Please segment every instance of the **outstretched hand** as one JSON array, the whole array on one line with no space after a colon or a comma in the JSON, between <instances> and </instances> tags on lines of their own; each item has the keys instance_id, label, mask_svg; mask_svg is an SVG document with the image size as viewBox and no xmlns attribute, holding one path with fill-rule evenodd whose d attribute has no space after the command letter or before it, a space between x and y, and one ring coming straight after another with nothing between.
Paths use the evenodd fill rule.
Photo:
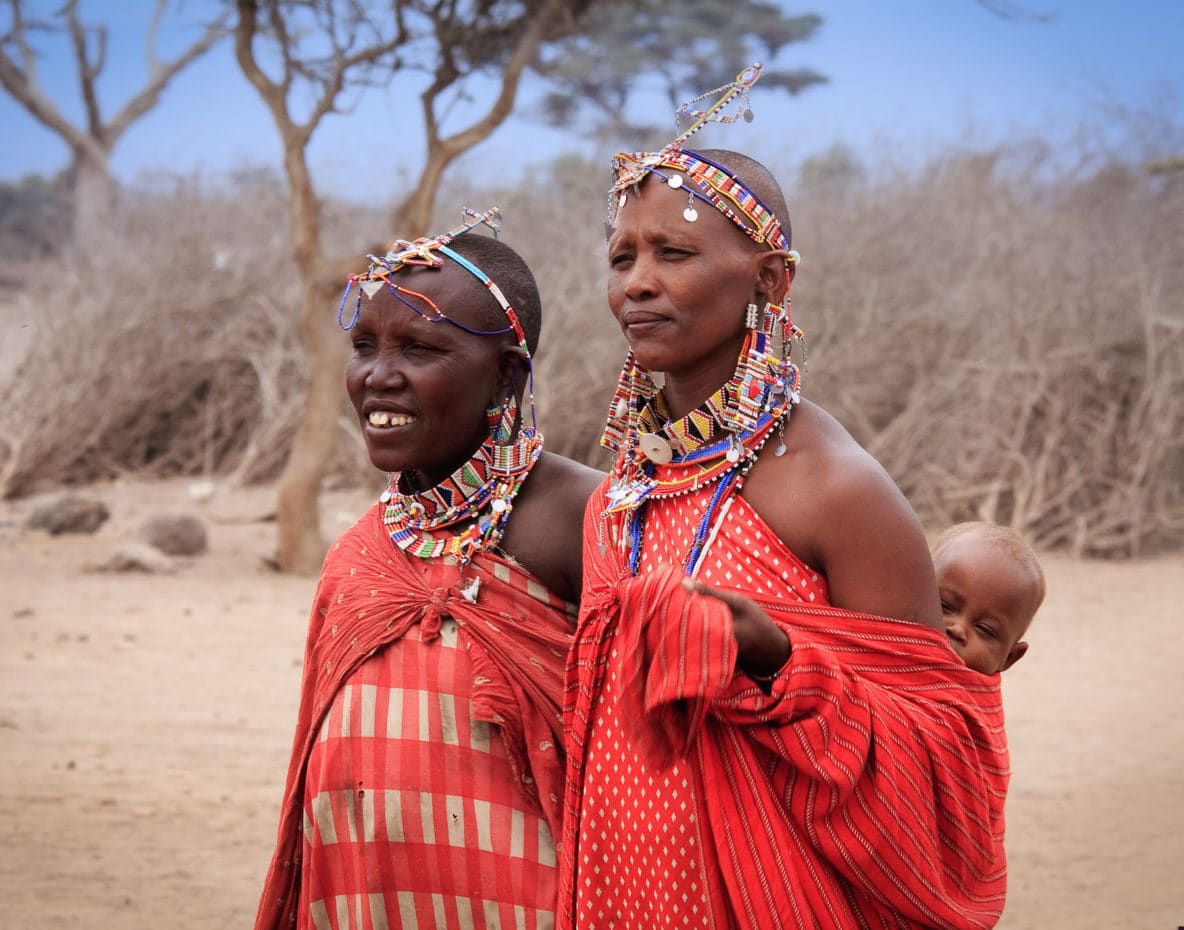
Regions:
<instances>
[{"instance_id":1,"label":"outstretched hand","mask_svg":"<svg viewBox=\"0 0 1184 930\"><path fill-rule=\"evenodd\" d=\"M734 635L737 645L737 662L741 669L751 676L758 678L768 678L777 672L788 660L791 650L791 643L785 631L775 623L759 605L745 595L729 590L714 588L690 578L683 578L682 585L686 590L716 599L727 605L732 614Z\"/></svg>"}]
</instances>

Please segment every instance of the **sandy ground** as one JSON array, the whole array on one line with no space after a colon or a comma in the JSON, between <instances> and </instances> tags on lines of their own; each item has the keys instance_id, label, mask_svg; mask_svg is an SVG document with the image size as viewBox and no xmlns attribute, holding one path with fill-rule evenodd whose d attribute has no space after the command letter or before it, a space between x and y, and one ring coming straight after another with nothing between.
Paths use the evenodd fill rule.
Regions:
<instances>
[{"instance_id":1,"label":"sandy ground","mask_svg":"<svg viewBox=\"0 0 1184 930\"><path fill-rule=\"evenodd\" d=\"M271 574L262 564L272 549L273 524L252 519L271 508L269 490L224 492L202 506L189 499L184 483L110 484L86 492L108 504L114 516L94 537L53 537L22 529L26 515L46 499L0 504L0 896L5 905L2 926L29 928L226 928L250 926L270 851L293 721L304 627L314 581ZM1050 594L1030 638L1033 650L1004 680L1014 772L1007 814L1011 891L1002 927L1014 930L1173 928L1184 924L1184 639L1184 560L1177 557L1124 564L1086 563L1053 556L1046 559ZM197 513L210 519L211 549L171 575L101 574L85 571L156 513ZM367 503L356 495L325 495L325 527L341 530Z\"/></svg>"}]
</instances>

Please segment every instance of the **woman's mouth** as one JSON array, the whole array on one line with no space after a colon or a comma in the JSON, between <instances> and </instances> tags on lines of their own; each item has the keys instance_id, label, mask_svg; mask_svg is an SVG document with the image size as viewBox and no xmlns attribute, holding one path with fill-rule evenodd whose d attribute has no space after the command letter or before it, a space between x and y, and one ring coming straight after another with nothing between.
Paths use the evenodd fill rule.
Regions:
<instances>
[{"instance_id":1,"label":"woman's mouth","mask_svg":"<svg viewBox=\"0 0 1184 930\"><path fill-rule=\"evenodd\" d=\"M366 419L369 425L376 428L388 428L406 426L414 422L415 417L409 415L393 413L388 411L375 410L369 413Z\"/></svg>"},{"instance_id":2,"label":"woman's mouth","mask_svg":"<svg viewBox=\"0 0 1184 930\"><path fill-rule=\"evenodd\" d=\"M666 322L666 318L658 314L644 311L633 311L624 313L620 317L621 326L627 331L643 331L654 327L662 323Z\"/></svg>"}]
</instances>

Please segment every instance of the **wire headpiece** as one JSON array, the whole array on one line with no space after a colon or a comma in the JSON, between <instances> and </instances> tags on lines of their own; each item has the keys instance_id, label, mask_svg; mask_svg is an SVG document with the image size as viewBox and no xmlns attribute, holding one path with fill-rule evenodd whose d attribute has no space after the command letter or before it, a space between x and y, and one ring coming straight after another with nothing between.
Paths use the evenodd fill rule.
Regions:
<instances>
[{"instance_id":1,"label":"wire headpiece","mask_svg":"<svg viewBox=\"0 0 1184 930\"><path fill-rule=\"evenodd\" d=\"M481 213L465 207L462 212L464 218L459 226L434 237L423 237L413 240L397 239L383 257L367 254L370 264L367 272L348 275L346 288L338 308L338 323L346 332L355 325L363 296L371 298L385 287L401 302L420 316L432 322L447 322L474 335L499 335L512 331L529 360L530 352L525 335L516 313L500 289L483 270L448 246L458 237L480 226L488 227L496 238L501 229L499 208L493 207ZM508 326L492 330L476 329L450 317L433 301L425 295L400 286L392 280L394 275L408 268L441 268L447 258L458 264L484 284L501 308L507 319ZM358 292L350 322L345 322L343 315L347 299L355 286ZM415 297L432 309L429 313L402 295Z\"/></svg>"},{"instance_id":2,"label":"wire headpiece","mask_svg":"<svg viewBox=\"0 0 1184 930\"><path fill-rule=\"evenodd\" d=\"M482 213L463 207L461 224L447 232L431 237L421 237L414 240L396 239L384 256L366 255L370 263L367 272L350 274L338 308L338 324L344 330L349 331L357 322L363 297L370 298L385 288L399 301L422 318L433 323L446 322L470 334L482 336L513 333L525 357L528 378L532 428L535 420L532 354L517 314L497 284L475 263L449 247L454 240L480 226L489 228L496 239L501 229L499 208L495 206ZM477 329L451 317L428 296L397 284L393 279L399 272L412 268L440 269L448 259L466 270L483 284L501 308L507 320L507 326L489 330ZM356 286L357 294L350 320L344 321L344 309L350 293Z\"/></svg>"}]
</instances>

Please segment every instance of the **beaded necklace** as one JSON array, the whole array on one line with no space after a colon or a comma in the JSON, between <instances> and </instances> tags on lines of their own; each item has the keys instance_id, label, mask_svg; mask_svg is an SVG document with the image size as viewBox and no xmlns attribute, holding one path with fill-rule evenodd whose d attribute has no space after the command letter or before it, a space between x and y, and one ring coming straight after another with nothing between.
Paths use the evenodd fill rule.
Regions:
<instances>
[{"instance_id":1,"label":"beaded necklace","mask_svg":"<svg viewBox=\"0 0 1184 930\"><path fill-rule=\"evenodd\" d=\"M706 545L714 519L723 502L738 492L762 448L776 429L781 437L776 454L784 454L784 428L792 406L798 402L799 375L795 366L788 365L768 350L764 332L750 331L733 377L703 404L678 420L671 420L660 392L640 400L613 470L608 495L609 502L602 516L626 514L627 529L621 544L630 546L629 569L634 576L639 568L644 532L645 505L648 501L687 495L713 483L718 483L700 521L684 566L684 574L692 576ZM753 410L751 429L728 427L736 418L729 413L739 405ZM665 444L665 454L655 454Z\"/></svg>"},{"instance_id":2,"label":"beaded necklace","mask_svg":"<svg viewBox=\"0 0 1184 930\"><path fill-rule=\"evenodd\" d=\"M533 428L523 427L513 443L496 443L490 438L455 472L432 488L404 494L399 488L406 483L403 473L394 473L379 500L386 504L382 522L389 528L390 538L399 548L413 556L426 559L448 556L456 557L462 567L478 552L495 548L502 537L515 497L542 452L543 438ZM460 533L434 537L433 532L465 522L470 523Z\"/></svg>"}]
</instances>

